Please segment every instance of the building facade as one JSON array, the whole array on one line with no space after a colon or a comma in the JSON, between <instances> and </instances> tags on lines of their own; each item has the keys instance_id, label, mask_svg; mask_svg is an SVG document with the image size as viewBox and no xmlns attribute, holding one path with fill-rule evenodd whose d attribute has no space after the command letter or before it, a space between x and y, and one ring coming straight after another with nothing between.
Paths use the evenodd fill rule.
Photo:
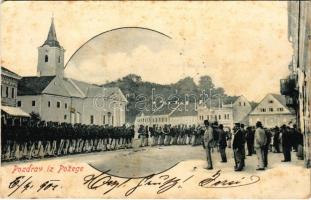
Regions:
<instances>
[{"instance_id":1,"label":"building facade","mask_svg":"<svg viewBox=\"0 0 311 200\"><path fill-rule=\"evenodd\" d=\"M251 126L255 126L257 121L258 121L262 122L263 126L269 128L273 128L276 126L281 127L283 124L288 125L292 125L296 123L296 119L295 112L294 110L286 106L286 100L285 96L277 94L267 94L257 106L249 115L249 125Z\"/></svg>"},{"instance_id":2,"label":"building facade","mask_svg":"<svg viewBox=\"0 0 311 200\"><path fill-rule=\"evenodd\" d=\"M166 104L162 107L156 110L152 111L153 110L147 111L143 111L136 117L135 122L136 128L140 125L149 126L157 125L162 127L166 124L169 124L173 126L179 125L183 125L190 126L197 125L198 121L198 115L197 108L195 104L187 103L180 103L177 105L172 105Z\"/></svg>"},{"instance_id":3,"label":"building facade","mask_svg":"<svg viewBox=\"0 0 311 200\"><path fill-rule=\"evenodd\" d=\"M218 123L230 128L233 128L234 123L242 123L247 126L248 124L248 116L252 109L252 108L248 100L242 95L235 99L235 101L230 104L223 104L213 107L209 107L207 102L207 104L198 108L198 117L199 123L203 124L203 121L207 119L208 120L212 122L213 122L217 121Z\"/></svg>"},{"instance_id":4,"label":"building facade","mask_svg":"<svg viewBox=\"0 0 311 200\"><path fill-rule=\"evenodd\" d=\"M310 109L311 101L310 97L311 85L311 71L310 67L311 61L310 51L311 19L311 5L310 1L288 1L288 38L292 45L293 50L293 54L291 62L289 65L290 75L286 78L281 80L281 93L287 97L287 105L295 109L296 113L298 126L304 135L304 157L306 167L311 167L311 130Z\"/></svg>"},{"instance_id":5,"label":"building facade","mask_svg":"<svg viewBox=\"0 0 311 200\"><path fill-rule=\"evenodd\" d=\"M228 127L232 128L234 123L233 116L233 111L232 107L221 107L217 108L211 107L213 108L200 107L198 110L198 120L200 124L204 124L204 120L208 120L211 122L218 122L218 124L223 124L224 127Z\"/></svg>"},{"instance_id":6,"label":"building facade","mask_svg":"<svg viewBox=\"0 0 311 200\"><path fill-rule=\"evenodd\" d=\"M20 76L4 67L1 67L1 105L8 106L16 106L17 101L16 100L17 92L18 82L21 78Z\"/></svg>"},{"instance_id":7,"label":"building facade","mask_svg":"<svg viewBox=\"0 0 311 200\"><path fill-rule=\"evenodd\" d=\"M17 97L17 106L29 113L34 112L39 114L42 120L47 121L73 123L120 126L125 125L125 111L127 100L119 88L108 88L64 77L64 49L59 43L57 39L53 19L52 21L47 38L43 45L38 48L38 55L37 76L24 77L19 81Z\"/></svg>"},{"instance_id":8,"label":"building facade","mask_svg":"<svg viewBox=\"0 0 311 200\"><path fill-rule=\"evenodd\" d=\"M30 117L28 113L25 112L19 108L16 107L17 101L17 94L18 82L21 78L20 76L15 73L4 67L1 67L1 123L6 124L10 121L11 124L21 123L21 119Z\"/></svg>"}]
</instances>

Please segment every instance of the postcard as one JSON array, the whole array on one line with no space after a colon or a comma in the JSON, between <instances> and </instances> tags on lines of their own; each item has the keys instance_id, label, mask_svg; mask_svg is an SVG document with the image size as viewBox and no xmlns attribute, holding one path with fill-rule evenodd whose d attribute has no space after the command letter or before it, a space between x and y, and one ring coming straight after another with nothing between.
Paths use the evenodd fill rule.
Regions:
<instances>
[{"instance_id":1,"label":"postcard","mask_svg":"<svg viewBox=\"0 0 311 200\"><path fill-rule=\"evenodd\" d=\"M310 198L311 167L310 76L310 39L311 3L306 1L19 1L3 1L1 5L1 139L0 198L52 198L159 199L256 198L261 199Z\"/></svg>"}]
</instances>

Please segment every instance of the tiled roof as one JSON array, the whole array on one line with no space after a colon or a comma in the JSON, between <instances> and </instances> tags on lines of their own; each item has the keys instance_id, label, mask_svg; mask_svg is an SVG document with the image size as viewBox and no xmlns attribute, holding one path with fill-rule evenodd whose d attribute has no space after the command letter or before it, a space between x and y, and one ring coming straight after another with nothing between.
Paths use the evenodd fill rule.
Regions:
<instances>
[{"instance_id":1,"label":"tiled roof","mask_svg":"<svg viewBox=\"0 0 311 200\"><path fill-rule=\"evenodd\" d=\"M55 77L56 76L46 76L38 77L35 76L31 77L24 77L19 81L18 85L18 89L17 91L19 96L28 95L37 95L42 93L42 92L49 84Z\"/></svg>"}]
</instances>

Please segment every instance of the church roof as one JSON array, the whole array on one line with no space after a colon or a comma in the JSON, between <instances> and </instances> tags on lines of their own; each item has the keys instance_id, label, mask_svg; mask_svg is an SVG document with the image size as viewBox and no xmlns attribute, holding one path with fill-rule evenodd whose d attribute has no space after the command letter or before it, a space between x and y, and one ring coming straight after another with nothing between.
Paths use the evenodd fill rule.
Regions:
<instances>
[{"instance_id":1,"label":"church roof","mask_svg":"<svg viewBox=\"0 0 311 200\"><path fill-rule=\"evenodd\" d=\"M51 47L57 47L61 48L61 47L57 39L54 23L54 20L53 17L51 23L47 38L43 45L41 46L47 45Z\"/></svg>"},{"instance_id":2,"label":"church roof","mask_svg":"<svg viewBox=\"0 0 311 200\"><path fill-rule=\"evenodd\" d=\"M42 92L49 84L55 77L56 76L43 76L41 77L33 76L31 77L24 77L19 81L18 86L17 94L20 96L27 95L37 95L42 93Z\"/></svg>"}]
</instances>

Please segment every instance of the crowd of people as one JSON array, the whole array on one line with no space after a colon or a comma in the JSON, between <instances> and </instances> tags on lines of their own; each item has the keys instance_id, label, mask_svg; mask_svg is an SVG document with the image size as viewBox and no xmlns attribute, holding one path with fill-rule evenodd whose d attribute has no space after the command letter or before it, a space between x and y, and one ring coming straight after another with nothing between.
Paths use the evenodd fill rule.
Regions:
<instances>
[{"instance_id":1,"label":"crowd of people","mask_svg":"<svg viewBox=\"0 0 311 200\"><path fill-rule=\"evenodd\" d=\"M210 123L205 119L204 125L191 126L183 125L178 125L172 126L168 124L161 126L158 125L146 126L141 125L135 129L134 125L130 126L114 127L106 125L105 126L61 123L49 122L27 123L16 125L12 125L2 124L1 129L1 160L6 161L61 156L73 154L115 150L133 147L133 142L136 131L139 139L139 147L153 146L184 145L191 145L193 146L202 145L206 151L208 165L207 169L213 169L211 153L216 149L220 156L221 162L227 162L226 148L232 148L235 161L235 171L241 171L245 166L245 157L247 151L247 156L257 155L258 159L258 170L264 170L268 165L268 152L280 153L283 152L284 156L284 162L291 162L291 150L296 151L299 159L303 159L303 137L295 125L291 128L285 125L270 129L264 128L261 122L257 122L256 127L246 127L242 124L236 123L233 130L216 122Z\"/></svg>"},{"instance_id":2,"label":"crowd of people","mask_svg":"<svg viewBox=\"0 0 311 200\"><path fill-rule=\"evenodd\" d=\"M59 124L59 123L41 121L40 123L27 123L13 126L11 125L2 124L1 129L1 161L7 161L38 158L57 156L62 156L72 154L114 150L126 148L132 148L132 146L134 135L134 126L125 127L127 126L118 127L91 125L87 125L77 124L73 125L66 123Z\"/></svg>"},{"instance_id":3,"label":"crowd of people","mask_svg":"<svg viewBox=\"0 0 311 200\"><path fill-rule=\"evenodd\" d=\"M303 136L294 124L292 128L284 125L281 128L277 127L270 129L264 128L261 122L257 121L256 127L248 127L245 129L244 124L236 123L233 129L231 142L234 155L235 165L234 167L235 171L242 171L245 166L245 155L246 157L245 142L247 145L248 156L250 156L254 153L256 153L258 160L258 166L257 170L264 170L268 165L268 153L270 152L281 153L281 148L285 159L281 162L291 162L291 151L293 150L297 152L298 159L303 159ZM213 169L211 153L216 144L218 144L221 160L221 162L227 162L226 151L228 137L222 125L215 124L211 124L205 119L204 124L203 146L206 151L207 165L207 169Z\"/></svg>"}]
</instances>

